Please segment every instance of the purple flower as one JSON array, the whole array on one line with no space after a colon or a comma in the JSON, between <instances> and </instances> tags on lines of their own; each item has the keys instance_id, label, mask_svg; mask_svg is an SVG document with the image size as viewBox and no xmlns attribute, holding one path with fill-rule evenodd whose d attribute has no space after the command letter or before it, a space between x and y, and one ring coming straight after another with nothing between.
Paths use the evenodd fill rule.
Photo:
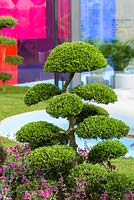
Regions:
<instances>
[{"instance_id":1,"label":"purple flower","mask_svg":"<svg viewBox=\"0 0 134 200\"><path fill-rule=\"evenodd\" d=\"M3 197L1 193L0 195L0 199L4 198Z\"/></svg>"}]
</instances>

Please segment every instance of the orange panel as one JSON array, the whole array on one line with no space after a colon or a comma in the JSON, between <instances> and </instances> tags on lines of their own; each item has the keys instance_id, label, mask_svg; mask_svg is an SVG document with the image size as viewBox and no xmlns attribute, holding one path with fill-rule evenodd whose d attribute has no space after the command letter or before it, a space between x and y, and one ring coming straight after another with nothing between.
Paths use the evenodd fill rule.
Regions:
<instances>
[{"instance_id":1,"label":"orange panel","mask_svg":"<svg viewBox=\"0 0 134 200\"><path fill-rule=\"evenodd\" d=\"M8 73L12 74L12 76L13 76L11 80L7 81L7 84L17 84L18 78L18 67L13 65L9 65L8 63L5 63L5 72ZM6 51L6 56L11 55L17 55L17 45L13 46L7 46ZM2 65L2 48L0 44L0 73L2 69L1 67ZM1 80L0 83L1 85Z\"/></svg>"}]
</instances>

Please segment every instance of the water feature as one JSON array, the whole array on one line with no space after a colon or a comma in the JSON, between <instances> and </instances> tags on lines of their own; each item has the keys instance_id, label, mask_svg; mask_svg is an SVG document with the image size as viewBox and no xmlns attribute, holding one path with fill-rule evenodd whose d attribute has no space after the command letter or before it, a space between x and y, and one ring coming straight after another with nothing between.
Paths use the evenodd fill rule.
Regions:
<instances>
[{"instance_id":1,"label":"water feature","mask_svg":"<svg viewBox=\"0 0 134 200\"><path fill-rule=\"evenodd\" d=\"M0 134L4 136L7 136L13 139L15 139L15 135L16 131L20 129L20 127L27 123L34 121L38 121L45 120L49 122L53 123L62 128L67 129L68 127L68 123L66 119L61 119L63 118L56 119L52 118L49 114L47 114L45 110L40 110L42 111L36 111L25 113L18 115L10 117L0 122ZM130 134L134 134L134 122L133 124L134 118L134 90L129 90L115 89L115 91L118 96L118 101L113 104L106 105L100 104L100 106L101 106L108 110L111 116L115 118L123 120L130 128ZM121 141L122 142L126 145L129 150L129 153L125 156L134 156L134 148L130 147L131 144L134 143L134 139L124 138L122 138ZM96 140L90 139L92 140L86 140L86 142L88 146L92 146L98 142L100 140ZM77 138L77 142L79 147L83 148L85 140Z\"/></svg>"}]
</instances>

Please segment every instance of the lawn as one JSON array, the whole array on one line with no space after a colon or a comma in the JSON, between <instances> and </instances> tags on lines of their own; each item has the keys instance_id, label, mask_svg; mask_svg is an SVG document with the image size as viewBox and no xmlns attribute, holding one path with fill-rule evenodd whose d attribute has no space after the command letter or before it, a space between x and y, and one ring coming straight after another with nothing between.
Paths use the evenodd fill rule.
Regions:
<instances>
[{"instance_id":1,"label":"lawn","mask_svg":"<svg viewBox=\"0 0 134 200\"><path fill-rule=\"evenodd\" d=\"M7 86L7 90L6 92L2 92L1 87L0 90L0 121L7 117L22 113L37 110L41 110L45 109L47 102L48 101L38 103L38 104L28 107L25 105L23 99L24 95L28 89L27 87L8 86Z\"/></svg>"},{"instance_id":2,"label":"lawn","mask_svg":"<svg viewBox=\"0 0 134 200\"><path fill-rule=\"evenodd\" d=\"M3 144L1 145L5 148L9 148L10 146L14 146L18 144L19 144L19 142L12 140L9 139L0 135L0 145Z\"/></svg>"},{"instance_id":3,"label":"lawn","mask_svg":"<svg viewBox=\"0 0 134 200\"><path fill-rule=\"evenodd\" d=\"M111 163L116 166L116 170L120 171L119 172L127 174L129 176L134 179L134 158L130 158L132 157L128 158L123 158L112 160L112 162Z\"/></svg>"}]
</instances>

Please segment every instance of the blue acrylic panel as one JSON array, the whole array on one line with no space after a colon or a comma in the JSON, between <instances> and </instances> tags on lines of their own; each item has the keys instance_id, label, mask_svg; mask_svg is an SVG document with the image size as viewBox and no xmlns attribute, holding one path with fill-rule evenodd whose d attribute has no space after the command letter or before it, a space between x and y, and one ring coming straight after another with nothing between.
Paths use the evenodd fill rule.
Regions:
<instances>
[{"instance_id":1,"label":"blue acrylic panel","mask_svg":"<svg viewBox=\"0 0 134 200\"><path fill-rule=\"evenodd\" d=\"M116 16L116 0L81 0L81 17L80 21L81 31L81 40L85 40L89 38L96 38L109 41L114 39L115 38L116 24L116 20L115 22Z\"/></svg>"}]
</instances>

